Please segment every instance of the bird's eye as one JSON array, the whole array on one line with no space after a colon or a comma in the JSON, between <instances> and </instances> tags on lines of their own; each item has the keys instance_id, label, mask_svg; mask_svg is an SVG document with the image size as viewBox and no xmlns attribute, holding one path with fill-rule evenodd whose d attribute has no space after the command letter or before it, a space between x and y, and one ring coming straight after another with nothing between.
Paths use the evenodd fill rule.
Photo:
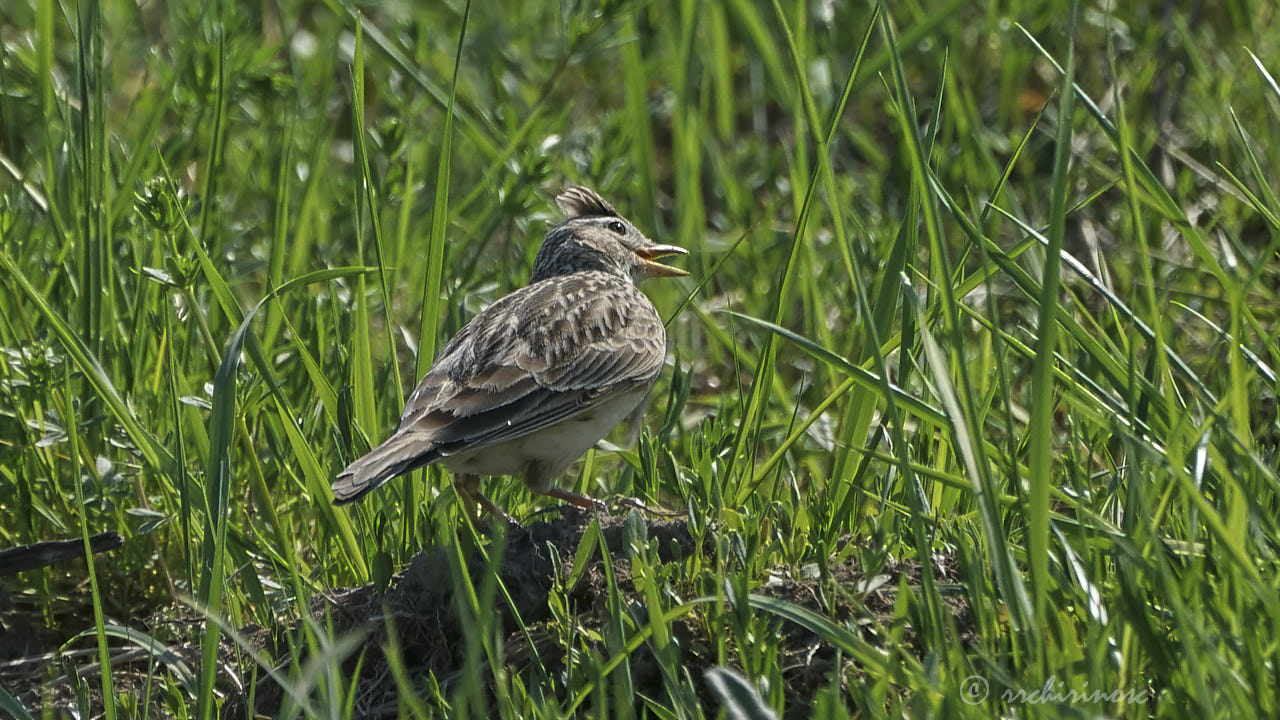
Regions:
<instances>
[{"instance_id":1,"label":"bird's eye","mask_svg":"<svg viewBox=\"0 0 1280 720\"><path fill-rule=\"evenodd\" d=\"M609 222L606 227L612 232L621 236L626 234L626 227L621 221L615 220Z\"/></svg>"}]
</instances>

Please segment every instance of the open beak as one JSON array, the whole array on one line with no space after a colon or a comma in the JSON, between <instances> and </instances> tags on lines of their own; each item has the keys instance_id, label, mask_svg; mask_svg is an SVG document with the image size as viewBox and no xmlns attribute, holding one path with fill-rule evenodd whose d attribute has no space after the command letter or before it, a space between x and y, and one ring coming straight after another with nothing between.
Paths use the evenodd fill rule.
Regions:
<instances>
[{"instance_id":1,"label":"open beak","mask_svg":"<svg viewBox=\"0 0 1280 720\"><path fill-rule=\"evenodd\" d=\"M676 255L687 255L688 251L678 246L661 244L652 244L635 249L635 253L643 260L642 264L646 273L651 276L658 277L680 277L689 276L688 272L678 268L668 266L653 261L658 258Z\"/></svg>"}]
</instances>

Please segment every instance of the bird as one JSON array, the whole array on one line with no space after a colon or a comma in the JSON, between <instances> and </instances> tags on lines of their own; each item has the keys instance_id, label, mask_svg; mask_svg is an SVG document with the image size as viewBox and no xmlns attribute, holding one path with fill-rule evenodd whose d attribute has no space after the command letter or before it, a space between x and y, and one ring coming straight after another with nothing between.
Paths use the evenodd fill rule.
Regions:
<instances>
[{"instance_id":1,"label":"bird","mask_svg":"<svg viewBox=\"0 0 1280 720\"><path fill-rule=\"evenodd\" d=\"M549 228L536 255L528 284L492 303L462 327L444 347L408 399L397 426L387 439L339 472L332 484L335 505L355 502L392 478L437 462L450 471L459 493L473 501L469 513L477 520L476 506L514 523L479 490L480 477L519 475L529 490L587 508L602 508L599 501L558 488L554 481L623 419L639 413L665 362L667 342L664 324L654 305L636 285L647 278L688 276L687 271L657 262L658 258L687 254L685 248L651 241L596 192L584 186L569 186L554 198L566 218Z\"/></svg>"}]
</instances>

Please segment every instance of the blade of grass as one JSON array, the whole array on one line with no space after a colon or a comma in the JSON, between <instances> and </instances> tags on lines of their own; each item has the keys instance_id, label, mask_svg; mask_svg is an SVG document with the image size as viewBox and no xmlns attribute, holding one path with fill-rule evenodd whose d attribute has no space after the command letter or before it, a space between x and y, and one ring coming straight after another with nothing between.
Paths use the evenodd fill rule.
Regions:
<instances>
[{"instance_id":1,"label":"blade of grass","mask_svg":"<svg viewBox=\"0 0 1280 720\"><path fill-rule=\"evenodd\" d=\"M887 12L880 16L881 33L892 53L892 70L897 106L895 114L905 144L914 190L920 198L930 250L931 270L942 283L939 294L952 332L959 336L949 280L952 275L946 252L942 247L935 206L927 191L928 159L916 122L915 105L907 87L892 20ZM942 619L943 607L937 590L933 564L922 559L933 556L932 542L925 526L925 515L932 512L925 489L912 469L911 460L912 451L906 435L903 420L895 403L890 400L885 408L889 433L904 483L904 491L910 511L909 524L915 553L920 559L922 596L919 606L922 617L920 632L930 648L940 649L946 646L946 631ZM882 355L876 353L872 355L884 385L888 386L888 371ZM961 361L956 368L968 396L969 388L965 362ZM870 316L865 291L858 287L859 304L865 315ZM911 297L909 283L905 276L899 280L904 297ZM874 327L868 324L866 328L874 347L880 346ZM980 468L985 474L987 461L982 457ZM954 342L956 349L965 347L961 342ZM981 445L975 443L978 453L982 452ZM1009 596L1010 605L1018 598ZM967 398L972 408L972 395Z\"/></svg>"},{"instance_id":2,"label":"blade of grass","mask_svg":"<svg viewBox=\"0 0 1280 720\"><path fill-rule=\"evenodd\" d=\"M831 112L822 146L817 157L828 208L831 215L835 241L851 282L860 284L864 276L859 259L850 250L850 241L846 234L843 217L847 207L837 189L834 172L831 165L830 149L856 81L882 6L878 2L872 11L865 31L849 69L839 101ZM842 446L849 446L865 437L873 409L870 393L858 392L851 403L845 419L841 426ZM887 330L887 324L896 305L896 295L890 282L882 286L882 295L878 300L871 322L876 322L882 336ZM798 86L807 121L816 133L823 125L819 121L816 106L808 84L801 82ZM799 77L806 72L779 4L774 2L775 13L786 30L793 72ZM838 449L834 462L833 479L846 480L843 469L846 452ZM897 259L901 262L905 257L904 232L891 252L890 266ZM884 275L896 279L896 272Z\"/></svg>"},{"instance_id":3,"label":"blade of grass","mask_svg":"<svg viewBox=\"0 0 1280 720\"><path fill-rule=\"evenodd\" d=\"M377 428L376 395L374 388L369 299L366 281L362 274L355 278L355 295L352 308L354 317L350 355L350 376L352 387L352 401L356 423L367 432L372 432ZM356 211L354 221L356 253L362 264L365 256L364 219L366 211L375 216L378 210L370 203L366 162L363 156L363 109L364 101L362 20L358 17L356 23L354 65L351 71L353 100L352 128L357 153L356 170L360 173L359 186L353 189ZM379 275L385 295L385 275L381 261L381 252L379 247L378 258ZM395 361L394 344L392 341L392 363L394 368Z\"/></svg>"},{"instance_id":4,"label":"blade of grass","mask_svg":"<svg viewBox=\"0 0 1280 720\"><path fill-rule=\"evenodd\" d=\"M739 434L730 463L737 463L743 457L748 441L753 438L758 442L758 428L769 387L773 384L776 348L771 334L761 352L751 386L751 392L741 421ZM771 319L773 324L780 326L790 293L790 288L795 278L804 239L806 235L819 168L815 168L807 183L803 200L800 204L786 262L780 270L776 293L773 297ZM833 113L830 123L831 127L824 133L817 123L816 110L810 116L811 130L820 140L819 154L829 162L830 145L840 118L840 112ZM800 86L807 86L807 78L797 63L799 55L794 46L794 40L784 15L775 0L775 13L779 18L792 53L795 79ZM756 486L754 470L749 469L738 476L747 478L732 494L737 504L741 504L748 489ZM845 102L855 76L856 64L861 58L860 52L846 83L846 89L841 102Z\"/></svg>"},{"instance_id":5,"label":"blade of grass","mask_svg":"<svg viewBox=\"0 0 1280 720\"><path fill-rule=\"evenodd\" d=\"M279 156L276 164L275 187L271 240L267 273L267 288L272 288L283 282L286 250L289 246L290 214L290 167L294 142L295 120L291 117L279 140ZM274 347L284 318L282 309L273 305L268 311L262 342L268 348Z\"/></svg>"},{"instance_id":6,"label":"blade of grass","mask_svg":"<svg viewBox=\"0 0 1280 720\"><path fill-rule=\"evenodd\" d=\"M427 246L424 250L427 268L427 277L422 296L422 312L416 373L419 378L424 374L434 360L438 331L439 313L443 274L444 247L447 231L449 181L450 177L452 129L459 74L461 69L462 56L471 4L469 0L464 8L455 57L454 68L447 106L437 168L431 229Z\"/></svg>"},{"instance_id":7,"label":"blade of grass","mask_svg":"<svg viewBox=\"0 0 1280 720\"><path fill-rule=\"evenodd\" d=\"M2 687L0 687L0 709L4 710L17 720L33 720L33 717L27 709L24 704Z\"/></svg>"},{"instance_id":8,"label":"blade of grass","mask_svg":"<svg viewBox=\"0 0 1280 720\"><path fill-rule=\"evenodd\" d=\"M1037 339L1032 378L1032 397L1029 429L1030 447L1029 451L1028 548L1036 622L1050 626L1047 599L1052 582L1048 568L1049 544L1049 489L1053 482L1051 474L1054 465L1053 420L1056 397L1052 369L1057 341L1059 266L1065 231L1074 103L1074 95L1071 91L1075 75L1074 38L1079 1L1072 0L1067 29L1067 63L1062 78L1062 88L1051 184L1050 235L1042 275L1042 285L1038 304Z\"/></svg>"},{"instance_id":9,"label":"blade of grass","mask_svg":"<svg viewBox=\"0 0 1280 720\"><path fill-rule=\"evenodd\" d=\"M201 606L215 613L220 613L226 578L224 571L231 479L230 449L236 414L236 383L241 354L250 333L250 324L255 316L270 300L295 287L345 276L369 273L369 268L341 268L314 272L286 283L266 296L248 312L229 342L214 380L213 401L209 419L210 443L205 479L206 485L206 528L200 589L197 597ZM202 660L198 700L198 715L204 720L212 716L215 701L213 691L218 665L218 654L221 629L216 623L208 622L202 642Z\"/></svg>"},{"instance_id":10,"label":"blade of grass","mask_svg":"<svg viewBox=\"0 0 1280 720\"><path fill-rule=\"evenodd\" d=\"M112 669L106 636L101 593L85 510L85 498L80 463L80 451L77 415L73 400L74 394L69 366L64 366L63 388L64 392L63 427L67 437L67 452L75 492L76 512L82 538L97 640L99 662L101 669L100 678L103 697L103 711L107 720L115 720L117 715L113 685Z\"/></svg>"},{"instance_id":11,"label":"blade of grass","mask_svg":"<svg viewBox=\"0 0 1280 720\"><path fill-rule=\"evenodd\" d=\"M105 202L107 165L106 142L107 137L105 91L103 87L103 43L101 5L97 0L79 5L79 24L76 36L79 92L83 105L80 110L79 141L80 160L84 164L82 180L82 197L85 207L82 215L80 271L79 314L81 336L91 353L101 358L103 347L103 322L108 311L103 302L109 300L111 282L110 228L105 220Z\"/></svg>"},{"instance_id":12,"label":"blade of grass","mask_svg":"<svg viewBox=\"0 0 1280 720\"><path fill-rule=\"evenodd\" d=\"M950 281L953 275L948 254L944 248L936 206L927 190L930 184L929 166L919 134L894 31L886 16L882 16L881 28L893 55L891 66L894 86L901 109L897 114L900 130L909 145L907 154L913 180L921 190L923 216L931 262L937 264L935 276L939 281L937 292L948 340L954 352L963 353L966 345L961 334L956 300ZM983 529L999 590L1009 610L1011 625L1018 630L1035 629L1028 623L1031 610L1026 593L1008 550L1001 520L993 503L979 502ZM953 423L966 425L965 431L974 437L982 437L982 428L976 417L977 410L966 365L967 359L962 357L955 367L959 380L958 406L951 413ZM972 462L966 469L974 475L975 487L981 487L979 499L997 496L998 491L991 477L984 446L980 443L971 443L965 447L973 453ZM891 417L891 429L895 429L894 443L901 455L901 469L908 479L912 478L906 452L907 444L899 422ZM924 550L921 527L914 530L919 549ZM925 576L931 576L930 564L924 563ZM1039 646L1032 637L1026 640L1027 646ZM910 283L904 280L903 291L907 293ZM931 592L929 599L937 599Z\"/></svg>"}]
</instances>

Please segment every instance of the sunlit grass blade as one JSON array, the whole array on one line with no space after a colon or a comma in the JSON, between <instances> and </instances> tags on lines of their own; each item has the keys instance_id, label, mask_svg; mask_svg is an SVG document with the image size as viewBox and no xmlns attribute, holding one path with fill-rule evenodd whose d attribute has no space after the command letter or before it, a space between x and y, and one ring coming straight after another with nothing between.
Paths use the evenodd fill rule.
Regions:
<instances>
[{"instance_id":1,"label":"sunlit grass blade","mask_svg":"<svg viewBox=\"0 0 1280 720\"><path fill-rule=\"evenodd\" d=\"M463 122L462 127L468 135L468 139L484 156L495 157L498 153L491 138L492 127L486 114L473 107L460 107L457 103L456 82L447 93L439 86L379 28L347 0L334 0L350 18L353 25L361 25L373 44L381 50L396 66L403 73L428 94L436 105L446 112L446 124L450 126L455 117ZM463 26L469 11L469 5L463 10Z\"/></svg>"},{"instance_id":2,"label":"sunlit grass blade","mask_svg":"<svg viewBox=\"0 0 1280 720\"><path fill-rule=\"evenodd\" d=\"M367 432L373 432L377 428L376 403L373 374L373 354L370 323L370 300L365 277L361 275L355 277L354 321L350 352L350 373L355 421ZM354 191L354 204L357 210L354 220L356 251L362 262L366 253L364 223L366 213L376 217L379 209L374 205L371 185L364 153L364 139L363 109L364 103L363 26L362 18L356 17L355 55L351 73L352 78L353 136L357 137L354 144L357 154L356 163L359 174L358 184ZM384 311L388 313L387 336L391 339L390 308L387 299L385 270L383 266L380 239L375 238L376 260L384 302ZM394 345L390 342L392 368L396 366Z\"/></svg>"},{"instance_id":3,"label":"sunlit grass blade","mask_svg":"<svg viewBox=\"0 0 1280 720\"><path fill-rule=\"evenodd\" d=\"M275 178L275 194L272 226L273 230L267 272L267 288L273 288L283 282L286 251L289 246L290 224L291 178L292 150L294 143L294 125L291 121L281 138ZM269 310L262 337L263 344L268 347L274 347L283 319L283 310L273 305Z\"/></svg>"},{"instance_id":4,"label":"sunlit grass blade","mask_svg":"<svg viewBox=\"0 0 1280 720\"><path fill-rule=\"evenodd\" d=\"M919 671L918 665L909 661L896 667L889 666L883 652L875 648L854 634L836 624L826 617L796 604L759 594L751 594L742 600L754 608L774 615L802 626L814 633L825 641L839 648L854 658L873 675L901 677ZM710 602L713 598L701 598L694 602Z\"/></svg>"},{"instance_id":5,"label":"sunlit grass blade","mask_svg":"<svg viewBox=\"0 0 1280 720\"><path fill-rule=\"evenodd\" d=\"M448 200L452 143L453 113L462 58L462 50L470 8L469 0L464 8L462 24L458 40L453 75L437 163L431 228L424 254L427 274L422 294L422 316L418 342L417 375L422 376L434 359L438 332L440 301L443 278L444 247L448 228Z\"/></svg>"},{"instance_id":6,"label":"sunlit grass blade","mask_svg":"<svg viewBox=\"0 0 1280 720\"><path fill-rule=\"evenodd\" d=\"M937 209L928 190L929 178L929 162L916 120L915 104L907 85L891 16L881 14L879 24L884 38L892 53L893 88L896 95L898 132L905 140L904 154L911 171L912 186L921 200L922 215L930 254L930 274L935 280L942 309L941 313L955 353L960 353L960 360L954 367L964 396L965 422L974 436L981 436L981 426L977 420L963 341L961 336L951 281L953 274L947 251L943 246ZM897 406L890 400L885 408L889 433L903 478L910 513L909 524L917 557L926 558L931 554L931 543L924 525L924 514L929 511L927 492L918 482L910 463L912 451ZM932 564L924 561L921 565L923 632L927 635L930 646L943 647L947 628L943 626L941 601L937 591ZM974 442L975 462L969 469L980 473L985 489L991 487L984 447ZM1008 584L1002 582L1002 592L1011 608L1015 628L1024 626L1019 599ZM888 373L882 358L876 355L883 383L888 386ZM993 552L992 563L997 565L997 577L1003 574L998 565L1007 560ZM922 315L917 311L917 322L922 332L925 328ZM902 293L909 296L909 281L903 280ZM1011 576L1013 571L1003 570L1004 576ZM866 299L859 300L865 308Z\"/></svg>"},{"instance_id":7,"label":"sunlit grass blade","mask_svg":"<svg viewBox=\"0 0 1280 720\"><path fill-rule=\"evenodd\" d=\"M116 719L116 700L113 688L112 673L103 613L102 600L94 556L90 541L90 531L86 515L83 482L80 465L80 452L77 414L74 405L71 379L69 373L64 378L64 427L68 440L68 454L75 491L76 508L88 574L99 659L104 716L109 720Z\"/></svg>"},{"instance_id":8,"label":"sunlit grass blade","mask_svg":"<svg viewBox=\"0 0 1280 720\"><path fill-rule=\"evenodd\" d=\"M908 285L904 285L907 298L916 315L934 391L940 398L950 420L950 426L955 436L955 444L972 487L981 518L991 560L1001 592L1009 606L1018 608L1016 612L1029 615L1032 609L999 520L996 504L997 493L980 464L985 462L985 452L982 446L980 429L973 426L961 407L958 394L947 372L947 358L928 328L920 301Z\"/></svg>"},{"instance_id":9,"label":"sunlit grass blade","mask_svg":"<svg viewBox=\"0 0 1280 720\"><path fill-rule=\"evenodd\" d=\"M1251 140L1234 109L1230 109L1229 113L1240 146L1244 153L1265 204L1258 203L1256 198L1238 180L1236 185L1249 194L1259 212L1274 226L1280 225L1277 221L1280 216L1280 200L1272 183L1277 180L1264 170L1252 145ZM1235 179L1228 169L1221 166L1231 179Z\"/></svg>"},{"instance_id":10,"label":"sunlit grass blade","mask_svg":"<svg viewBox=\"0 0 1280 720\"><path fill-rule=\"evenodd\" d=\"M777 716L761 696L758 689L739 673L731 668L714 668L706 673L706 681L719 698L731 718L738 720L777 720Z\"/></svg>"},{"instance_id":11,"label":"sunlit grass blade","mask_svg":"<svg viewBox=\"0 0 1280 720\"><path fill-rule=\"evenodd\" d=\"M1053 413L1057 400L1052 368L1056 350L1060 254L1066 229L1066 217L1074 103L1074 94L1071 90L1075 76L1074 36L1079 3L1072 0L1070 19L1067 26L1067 62L1062 78L1061 106L1059 110L1051 188L1050 229L1049 242L1041 275L1042 285L1038 302L1037 341L1032 380L1031 416L1028 431L1030 442L1029 454L1028 549L1035 617L1038 623L1047 624L1047 600L1052 581L1049 575L1049 487L1054 481L1052 474L1054 464Z\"/></svg>"},{"instance_id":12,"label":"sunlit grass blade","mask_svg":"<svg viewBox=\"0 0 1280 720\"><path fill-rule=\"evenodd\" d=\"M153 636L136 629L112 624L103 624L100 629L86 631L72 637L67 644L97 634L122 640L144 650L171 673L185 691L193 695L196 691L197 678L183 657L171 647L158 640Z\"/></svg>"},{"instance_id":13,"label":"sunlit grass blade","mask_svg":"<svg viewBox=\"0 0 1280 720\"><path fill-rule=\"evenodd\" d=\"M248 312L229 342L214 380L213 405L210 417L210 445L205 476L206 489L204 550L198 599L201 605L219 614L227 577L223 569L225 562L225 548L231 488L230 452L236 408L236 383L241 354L250 331L250 323L269 300L295 287L345 276L362 275L370 270L366 268L342 268L315 272L287 282L267 296ZM200 716L208 719L213 711L213 689L217 671L217 657L221 630L215 623L207 623L202 644L202 659L199 694Z\"/></svg>"},{"instance_id":14,"label":"sunlit grass blade","mask_svg":"<svg viewBox=\"0 0 1280 720\"><path fill-rule=\"evenodd\" d=\"M796 275L811 210L819 168L805 185L804 199L799 203L796 226L793 233L787 258L777 281L771 321L780 326L790 293L790 289ZM772 334L766 341L752 381L751 394L746 405L734 455L735 463L742 457L749 438L758 439L758 420L767 395L767 390L774 380L775 349ZM820 168L824 162L830 175L829 159L830 145L841 116L839 109L834 112L827 130L820 125L811 98L805 103L811 132L821 138L817 152L821 155ZM793 62L793 72L804 96L808 94L806 77L798 66L799 58L794 39L783 12L775 1L775 13L787 38ZM865 38L846 81L839 108L847 102L866 43ZM834 198L830 196L834 215L840 214ZM751 474L744 474L751 488L756 484ZM833 195L834 188L828 183L828 193ZM846 243L841 242L842 251Z\"/></svg>"}]
</instances>

